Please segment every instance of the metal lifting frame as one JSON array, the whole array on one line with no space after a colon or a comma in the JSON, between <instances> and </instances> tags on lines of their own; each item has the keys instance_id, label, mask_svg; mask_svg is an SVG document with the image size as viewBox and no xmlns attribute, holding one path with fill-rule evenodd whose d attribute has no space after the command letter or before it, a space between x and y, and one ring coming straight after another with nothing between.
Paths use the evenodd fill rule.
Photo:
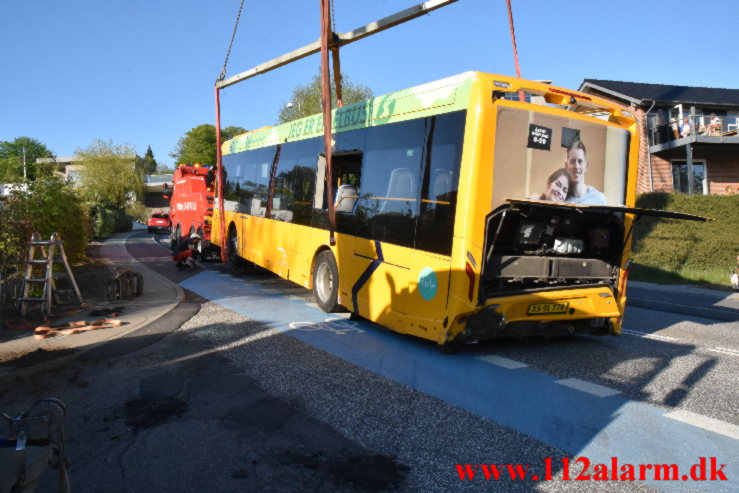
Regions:
<instances>
[{"instance_id":1,"label":"metal lifting frame","mask_svg":"<svg viewBox=\"0 0 739 493\"><path fill-rule=\"evenodd\" d=\"M318 41L263 63L233 76L217 80L215 84L218 196L221 227L221 255L224 262L227 256L224 206L220 119L220 90L253 77L270 71L313 54L321 52L322 97L326 162L326 178L327 182L329 227L331 245L335 244L334 234L335 230L335 213L332 196L331 154L332 156L331 107L328 61L328 50L332 52L338 104L341 108L341 92L339 62L339 47L346 45L418 17L457 1L458 0L432 0L419 4L346 33L336 33L331 30L330 9L330 0L321 0L321 35Z\"/></svg>"}]
</instances>

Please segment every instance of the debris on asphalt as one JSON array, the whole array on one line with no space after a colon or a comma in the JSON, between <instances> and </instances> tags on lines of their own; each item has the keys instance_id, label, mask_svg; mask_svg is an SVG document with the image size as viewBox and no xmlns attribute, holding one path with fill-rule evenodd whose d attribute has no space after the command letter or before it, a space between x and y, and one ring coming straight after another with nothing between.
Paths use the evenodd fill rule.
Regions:
<instances>
[{"instance_id":1,"label":"debris on asphalt","mask_svg":"<svg viewBox=\"0 0 739 493\"><path fill-rule=\"evenodd\" d=\"M71 322L55 326L39 326L34 329L34 338L40 340L59 335L71 335L99 329L118 327L122 326L122 321L118 319L102 318L89 323L85 321Z\"/></svg>"},{"instance_id":2,"label":"debris on asphalt","mask_svg":"<svg viewBox=\"0 0 739 493\"><path fill-rule=\"evenodd\" d=\"M88 313L88 316L105 317L117 317L125 310L125 306L117 306L119 307L105 308L93 310Z\"/></svg>"}]
</instances>

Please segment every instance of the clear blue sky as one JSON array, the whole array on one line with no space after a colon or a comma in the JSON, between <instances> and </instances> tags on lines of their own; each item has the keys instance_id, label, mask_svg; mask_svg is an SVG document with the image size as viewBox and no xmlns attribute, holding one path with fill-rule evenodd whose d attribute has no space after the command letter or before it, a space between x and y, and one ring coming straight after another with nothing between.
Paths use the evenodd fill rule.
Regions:
<instances>
[{"instance_id":1,"label":"clear blue sky","mask_svg":"<svg viewBox=\"0 0 739 493\"><path fill-rule=\"evenodd\" d=\"M58 156L67 156L99 139L133 145L141 156L150 144L158 161L172 166L171 154L179 138L196 125L215 122L213 83L220 72L240 0L4 0L0 2L0 141L26 135L41 140ZM730 0L695 1L603 0L512 0L522 76L576 89L585 78L731 88L739 88L739 1ZM343 48L342 70L380 95L470 70L515 75L505 0L461 0L425 16ZM319 0L246 0L228 68L230 76L319 39ZM222 92L222 123L252 129L275 123L279 107L289 100L294 85L307 82L317 69L320 57L316 55L229 88ZM336 31L346 32L416 4L421 0L334 0Z\"/></svg>"}]
</instances>

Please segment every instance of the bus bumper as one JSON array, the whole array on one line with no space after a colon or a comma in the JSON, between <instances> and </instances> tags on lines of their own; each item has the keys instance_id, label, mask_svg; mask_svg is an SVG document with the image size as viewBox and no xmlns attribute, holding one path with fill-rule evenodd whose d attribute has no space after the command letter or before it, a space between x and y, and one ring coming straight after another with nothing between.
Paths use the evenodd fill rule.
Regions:
<instances>
[{"instance_id":1,"label":"bus bumper","mask_svg":"<svg viewBox=\"0 0 739 493\"><path fill-rule=\"evenodd\" d=\"M558 336L574 334L614 335L620 334L622 314L618 301L608 286L563 291L543 292L492 299L482 308L467 318L465 326L455 339L460 342L470 342L508 337L545 336ZM535 313L543 308L560 313Z\"/></svg>"}]
</instances>

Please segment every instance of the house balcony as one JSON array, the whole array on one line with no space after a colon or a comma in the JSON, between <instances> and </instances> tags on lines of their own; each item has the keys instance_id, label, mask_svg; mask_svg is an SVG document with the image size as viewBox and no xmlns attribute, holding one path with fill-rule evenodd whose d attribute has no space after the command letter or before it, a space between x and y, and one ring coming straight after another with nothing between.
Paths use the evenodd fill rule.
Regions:
<instances>
[{"instance_id":1,"label":"house balcony","mask_svg":"<svg viewBox=\"0 0 739 493\"><path fill-rule=\"evenodd\" d=\"M649 129L649 152L653 154L691 144L720 145L739 145L739 134L737 130L739 126L739 118L725 118L717 129L708 129L703 123L703 119L690 117L690 130L686 131L683 126L679 126L675 123L654 126Z\"/></svg>"}]
</instances>

